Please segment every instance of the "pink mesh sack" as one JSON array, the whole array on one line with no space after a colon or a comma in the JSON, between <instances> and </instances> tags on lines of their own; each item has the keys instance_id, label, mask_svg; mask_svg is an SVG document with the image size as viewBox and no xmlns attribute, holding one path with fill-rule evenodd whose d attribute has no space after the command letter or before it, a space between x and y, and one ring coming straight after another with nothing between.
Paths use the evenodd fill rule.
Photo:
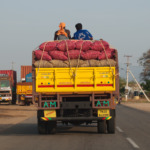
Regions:
<instances>
[{"instance_id":1,"label":"pink mesh sack","mask_svg":"<svg viewBox=\"0 0 150 150\"><path fill-rule=\"evenodd\" d=\"M44 50L43 49L46 51L51 51L56 49L56 43L58 42L55 41L53 42L46 42L42 43L39 47L40 50ZM45 50L44 48L45 46Z\"/></svg>"},{"instance_id":2,"label":"pink mesh sack","mask_svg":"<svg viewBox=\"0 0 150 150\"><path fill-rule=\"evenodd\" d=\"M89 50L87 51L82 53L81 55L82 59L87 60L93 59L97 59L100 54L100 52L99 51Z\"/></svg>"},{"instance_id":3,"label":"pink mesh sack","mask_svg":"<svg viewBox=\"0 0 150 150\"><path fill-rule=\"evenodd\" d=\"M35 53L35 56L37 60L40 60L41 58L42 57L42 60L47 60L48 61L52 60L51 56L47 53L49 52L38 50L37 50L33 53ZM42 53L43 53L44 54L42 54ZM42 56L43 55L43 58Z\"/></svg>"},{"instance_id":4,"label":"pink mesh sack","mask_svg":"<svg viewBox=\"0 0 150 150\"><path fill-rule=\"evenodd\" d=\"M58 50L63 51L67 51L67 47L68 46L68 50L76 49L75 48L75 42L70 40L65 40L67 41L62 41L58 43L57 42L57 46ZM66 42L67 44L67 45L66 47Z\"/></svg>"},{"instance_id":5,"label":"pink mesh sack","mask_svg":"<svg viewBox=\"0 0 150 150\"><path fill-rule=\"evenodd\" d=\"M108 50L107 48L105 52L103 50L98 57L99 60L107 59L108 56L108 59L112 59L114 56L114 49L112 49L108 48ZM106 54L104 53L106 52ZM107 58L106 56L107 54Z\"/></svg>"},{"instance_id":6,"label":"pink mesh sack","mask_svg":"<svg viewBox=\"0 0 150 150\"><path fill-rule=\"evenodd\" d=\"M81 46L83 51L86 51L90 49L92 42L90 41L86 41L80 40L76 42L76 49L79 50L81 49ZM82 44L83 44L84 45L82 45Z\"/></svg>"},{"instance_id":7,"label":"pink mesh sack","mask_svg":"<svg viewBox=\"0 0 150 150\"><path fill-rule=\"evenodd\" d=\"M102 40L100 41L96 41L91 44L91 49L93 49L91 50L102 51L104 46L105 49L109 48L109 46L108 42Z\"/></svg>"},{"instance_id":8,"label":"pink mesh sack","mask_svg":"<svg viewBox=\"0 0 150 150\"><path fill-rule=\"evenodd\" d=\"M81 55L80 52L80 50L69 50L69 55L70 59L78 59L79 58L79 54L80 55L80 57L83 52L81 50ZM68 57L68 53L66 52L65 51L65 55Z\"/></svg>"},{"instance_id":9,"label":"pink mesh sack","mask_svg":"<svg viewBox=\"0 0 150 150\"><path fill-rule=\"evenodd\" d=\"M49 53L52 58L58 60L67 60L68 58L64 53L63 51L50 51Z\"/></svg>"}]
</instances>

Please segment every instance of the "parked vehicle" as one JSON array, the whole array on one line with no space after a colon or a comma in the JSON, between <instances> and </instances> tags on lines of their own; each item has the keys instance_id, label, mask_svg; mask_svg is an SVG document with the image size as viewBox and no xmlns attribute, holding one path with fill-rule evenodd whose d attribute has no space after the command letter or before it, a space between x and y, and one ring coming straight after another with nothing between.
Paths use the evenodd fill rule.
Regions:
<instances>
[{"instance_id":1,"label":"parked vehicle","mask_svg":"<svg viewBox=\"0 0 150 150\"><path fill-rule=\"evenodd\" d=\"M8 102L10 104L16 104L16 79L17 81L16 75L16 71L10 70L0 70L0 102Z\"/></svg>"},{"instance_id":2,"label":"parked vehicle","mask_svg":"<svg viewBox=\"0 0 150 150\"><path fill-rule=\"evenodd\" d=\"M30 105L32 102L32 66L21 66L21 82L18 82L17 85L17 89L18 103L21 105Z\"/></svg>"},{"instance_id":3,"label":"parked vehicle","mask_svg":"<svg viewBox=\"0 0 150 150\"><path fill-rule=\"evenodd\" d=\"M22 105L30 105L32 102L32 82L20 82L18 83L17 84L17 91L18 99L18 103Z\"/></svg>"}]
</instances>

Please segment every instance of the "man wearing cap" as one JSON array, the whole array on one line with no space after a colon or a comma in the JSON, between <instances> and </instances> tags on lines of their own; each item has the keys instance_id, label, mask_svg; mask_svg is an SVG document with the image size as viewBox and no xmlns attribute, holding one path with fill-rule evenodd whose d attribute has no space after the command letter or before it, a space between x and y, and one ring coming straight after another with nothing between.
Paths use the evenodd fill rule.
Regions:
<instances>
[{"instance_id":1,"label":"man wearing cap","mask_svg":"<svg viewBox=\"0 0 150 150\"><path fill-rule=\"evenodd\" d=\"M56 31L54 36L54 40L62 40L71 39L70 32L69 30L65 29L65 23L63 22L62 21L59 25L60 30Z\"/></svg>"}]
</instances>

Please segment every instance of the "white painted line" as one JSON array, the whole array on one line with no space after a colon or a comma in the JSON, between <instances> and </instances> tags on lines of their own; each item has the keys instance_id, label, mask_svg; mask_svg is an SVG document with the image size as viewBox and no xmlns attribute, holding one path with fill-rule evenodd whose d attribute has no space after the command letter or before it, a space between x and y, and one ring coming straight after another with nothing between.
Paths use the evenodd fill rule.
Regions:
<instances>
[{"instance_id":1,"label":"white painted line","mask_svg":"<svg viewBox=\"0 0 150 150\"><path fill-rule=\"evenodd\" d=\"M119 127L117 126L116 128L119 132L123 132L123 130Z\"/></svg>"},{"instance_id":2,"label":"white painted line","mask_svg":"<svg viewBox=\"0 0 150 150\"><path fill-rule=\"evenodd\" d=\"M127 138L128 142L135 148L139 149L139 147L131 138Z\"/></svg>"}]
</instances>

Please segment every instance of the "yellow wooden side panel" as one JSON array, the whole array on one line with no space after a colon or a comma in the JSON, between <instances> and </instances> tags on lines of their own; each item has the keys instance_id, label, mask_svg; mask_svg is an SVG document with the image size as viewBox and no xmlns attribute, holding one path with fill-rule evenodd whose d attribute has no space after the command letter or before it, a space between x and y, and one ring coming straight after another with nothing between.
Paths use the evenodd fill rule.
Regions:
<instances>
[{"instance_id":1,"label":"yellow wooden side panel","mask_svg":"<svg viewBox=\"0 0 150 150\"><path fill-rule=\"evenodd\" d=\"M77 92L106 91L115 91L115 67L86 67L84 68L58 68L42 68L36 69L36 92Z\"/></svg>"},{"instance_id":2,"label":"yellow wooden side panel","mask_svg":"<svg viewBox=\"0 0 150 150\"><path fill-rule=\"evenodd\" d=\"M17 94L19 95L24 94L31 95L32 93L32 85L17 85Z\"/></svg>"}]
</instances>

